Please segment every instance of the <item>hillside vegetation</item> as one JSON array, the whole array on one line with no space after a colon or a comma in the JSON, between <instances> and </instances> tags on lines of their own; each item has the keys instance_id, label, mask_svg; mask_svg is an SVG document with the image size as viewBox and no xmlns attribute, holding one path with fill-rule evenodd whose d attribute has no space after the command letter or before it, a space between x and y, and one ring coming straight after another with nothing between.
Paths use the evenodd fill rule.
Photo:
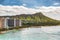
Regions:
<instances>
[{"instance_id":1,"label":"hillside vegetation","mask_svg":"<svg viewBox=\"0 0 60 40\"><path fill-rule=\"evenodd\" d=\"M60 21L52 19L43 15L40 11L39 13L31 14L25 14L19 15L19 16L22 21L23 25L34 26L48 26L51 25L49 26L56 25L60 25Z\"/></svg>"}]
</instances>

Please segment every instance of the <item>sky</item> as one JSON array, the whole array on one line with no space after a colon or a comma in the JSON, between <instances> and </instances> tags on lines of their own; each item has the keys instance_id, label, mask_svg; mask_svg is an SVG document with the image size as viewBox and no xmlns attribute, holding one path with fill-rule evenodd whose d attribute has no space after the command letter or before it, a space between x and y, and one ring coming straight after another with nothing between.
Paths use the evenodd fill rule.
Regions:
<instances>
[{"instance_id":1,"label":"sky","mask_svg":"<svg viewBox=\"0 0 60 40\"><path fill-rule=\"evenodd\" d=\"M43 6L60 6L60 0L0 0L0 4L3 5L8 5L12 6L14 5L23 6L21 5L28 7L35 7L40 6L38 7Z\"/></svg>"},{"instance_id":2,"label":"sky","mask_svg":"<svg viewBox=\"0 0 60 40\"><path fill-rule=\"evenodd\" d=\"M6 15L12 16L13 15L26 14L33 14L37 12L42 12L44 15L49 17L53 19L60 20L60 0L0 0L0 14L1 12L0 16L5 16L3 15L7 16Z\"/></svg>"}]
</instances>

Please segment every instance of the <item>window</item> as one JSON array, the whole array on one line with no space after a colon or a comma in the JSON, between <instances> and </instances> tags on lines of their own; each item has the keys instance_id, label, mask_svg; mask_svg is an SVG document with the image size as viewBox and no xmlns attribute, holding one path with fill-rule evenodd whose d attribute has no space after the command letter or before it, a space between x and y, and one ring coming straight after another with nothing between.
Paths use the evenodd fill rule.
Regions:
<instances>
[{"instance_id":1,"label":"window","mask_svg":"<svg viewBox=\"0 0 60 40\"><path fill-rule=\"evenodd\" d=\"M8 19L8 26L11 27L13 26L14 28L14 19Z\"/></svg>"}]
</instances>

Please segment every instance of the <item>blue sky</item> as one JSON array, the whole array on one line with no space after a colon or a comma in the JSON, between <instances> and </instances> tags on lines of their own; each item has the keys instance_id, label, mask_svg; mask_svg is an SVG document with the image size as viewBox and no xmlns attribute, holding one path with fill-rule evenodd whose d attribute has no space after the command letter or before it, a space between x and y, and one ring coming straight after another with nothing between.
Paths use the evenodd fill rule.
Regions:
<instances>
[{"instance_id":1,"label":"blue sky","mask_svg":"<svg viewBox=\"0 0 60 40\"><path fill-rule=\"evenodd\" d=\"M0 0L0 4L3 5L13 6L14 5L23 6L30 7L34 7L47 6L60 6L60 0Z\"/></svg>"}]
</instances>

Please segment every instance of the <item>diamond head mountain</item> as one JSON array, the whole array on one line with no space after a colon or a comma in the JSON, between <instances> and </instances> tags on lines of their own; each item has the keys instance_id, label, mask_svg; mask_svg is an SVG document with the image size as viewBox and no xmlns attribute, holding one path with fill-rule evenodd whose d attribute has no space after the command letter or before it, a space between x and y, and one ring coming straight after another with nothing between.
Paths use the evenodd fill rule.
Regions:
<instances>
[{"instance_id":1,"label":"diamond head mountain","mask_svg":"<svg viewBox=\"0 0 60 40\"><path fill-rule=\"evenodd\" d=\"M40 12L33 14L25 14L17 15L22 21L23 25L28 25L33 26L31 25L36 26L47 26L56 25L60 25L60 21L59 20L55 20L44 15Z\"/></svg>"}]
</instances>

